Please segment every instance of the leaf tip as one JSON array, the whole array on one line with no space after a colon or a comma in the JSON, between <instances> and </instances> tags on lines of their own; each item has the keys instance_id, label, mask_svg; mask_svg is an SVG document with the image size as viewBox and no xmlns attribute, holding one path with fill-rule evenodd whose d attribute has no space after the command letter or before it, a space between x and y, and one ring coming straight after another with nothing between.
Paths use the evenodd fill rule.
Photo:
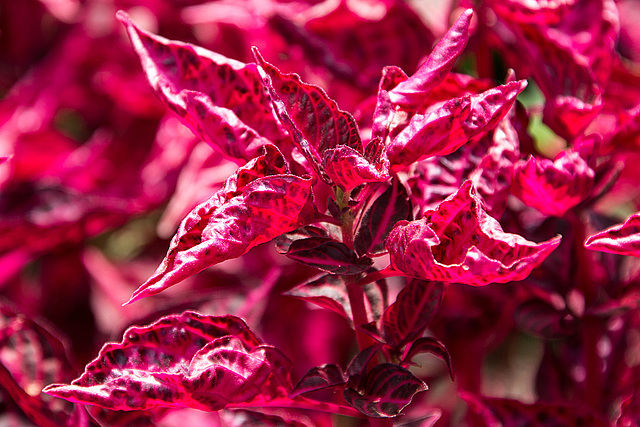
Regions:
<instances>
[{"instance_id":1,"label":"leaf tip","mask_svg":"<svg viewBox=\"0 0 640 427\"><path fill-rule=\"evenodd\" d=\"M118 10L115 15L117 19L125 25L127 26L132 24L132 21L130 16L126 11L122 10Z\"/></svg>"}]
</instances>

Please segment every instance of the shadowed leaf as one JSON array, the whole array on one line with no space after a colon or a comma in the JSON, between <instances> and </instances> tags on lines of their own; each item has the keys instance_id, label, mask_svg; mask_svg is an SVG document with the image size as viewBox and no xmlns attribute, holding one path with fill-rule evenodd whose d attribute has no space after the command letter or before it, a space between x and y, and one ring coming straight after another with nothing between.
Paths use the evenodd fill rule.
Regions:
<instances>
[{"instance_id":1,"label":"shadowed leaf","mask_svg":"<svg viewBox=\"0 0 640 427\"><path fill-rule=\"evenodd\" d=\"M372 265L372 259L365 257L360 257L352 250L343 243L324 237L312 237L310 238L297 240L292 243L286 253L286 256L303 264L323 270L333 274L339 274L350 275L359 274L367 270Z\"/></svg>"},{"instance_id":2,"label":"shadowed leaf","mask_svg":"<svg viewBox=\"0 0 640 427\"><path fill-rule=\"evenodd\" d=\"M306 373L294 387L289 396L289 397L293 398L299 395L313 391L319 390L345 384L348 379L339 366L331 364L327 364L318 367L314 367Z\"/></svg>"},{"instance_id":3,"label":"shadowed leaf","mask_svg":"<svg viewBox=\"0 0 640 427\"><path fill-rule=\"evenodd\" d=\"M448 351L444 345L444 344L437 340L432 338L425 337L419 339L412 343L403 356L403 362L409 364L410 364L412 359L418 354L427 353L433 354L441 359L446 363L451 380L454 380L451 358Z\"/></svg>"},{"instance_id":4,"label":"shadowed leaf","mask_svg":"<svg viewBox=\"0 0 640 427\"><path fill-rule=\"evenodd\" d=\"M383 319L383 326L384 336L388 344L400 348L421 336L436 313L442 301L445 286L443 282L426 281L413 279L401 290L396 299L385 311Z\"/></svg>"},{"instance_id":5,"label":"shadowed leaf","mask_svg":"<svg viewBox=\"0 0 640 427\"><path fill-rule=\"evenodd\" d=\"M367 416L378 418L388 418L400 415L403 408L410 403L414 395L428 388L426 384L417 378L409 371L397 365L386 363L375 366L355 384L348 386L344 392L345 400L352 406Z\"/></svg>"}]
</instances>

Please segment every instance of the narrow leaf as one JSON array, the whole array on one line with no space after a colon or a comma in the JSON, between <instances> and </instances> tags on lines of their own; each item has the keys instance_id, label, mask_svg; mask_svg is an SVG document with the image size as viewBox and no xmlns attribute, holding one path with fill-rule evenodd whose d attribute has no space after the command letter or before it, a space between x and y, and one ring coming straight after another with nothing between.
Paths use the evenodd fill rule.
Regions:
<instances>
[{"instance_id":1,"label":"narrow leaf","mask_svg":"<svg viewBox=\"0 0 640 427\"><path fill-rule=\"evenodd\" d=\"M433 338L423 337L425 338L420 338L411 344L403 357L403 362L409 364L416 355L424 353L430 353L440 358L446 363L451 380L454 380L451 358L448 351L443 343Z\"/></svg>"},{"instance_id":2,"label":"narrow leaf","mask_svg":"<svg viewBox=\"0 0 640 427\"><path fill-rule=\"evenodd\" d=\"M413 277L429 280L464 283L473 286L482 286L492 283L505 283L524 279L559 245L561 238L557 237L539 244L529 241L518 235L503 232L499 223L487 214L470 181L466 181L458 191L441 203L436 210L427 211L422 219L410 222L399 222L387 239L385 245L389 251L392 269Z\"/></svg>"},{"instance_id":3,"label":"narrow leaf","mask_svg":"<svg viewBox=\"0 0 640 427\"><path fill-rule=\"evenodd\" d=\"M623 224L613 226L589 237L585 243L585 247L592 250L630 256L640 257L640 213L635 213L628 218Z\"/></svg>"},{"instance_id":4,"label":"narrow leaf","mask_svg":"<svg viewBox=\"0 0 640 427\"><path fill-rule=\"evenodd\" d=\"M391 184L382 195L380 195L365 213L355 235L354 244L356 252L362 255L377 255L384 252L384 242L391 230L398 221L412 219L412 205L404 185L399 180L394 179Z\"/></svg>"},{"instance_id":5,"label":"narrow leaf","mask_svg":"<svg viewBox=\"0 0 640 427\"><path fill-rule=\"evenodd\" d=\"M442 301L445 286L443 282L426 281L413 279L405 286L398 295L395 302L385 310L383 321L383 329L386 342L395 347L400 348L421 336L436 313Z\"/></svg>"},{"instance_id":6,"label":"narrow leaf","mask_svg":"<svg viewBox=\"0 0 640 427\"><path fill-rule=\"evenodd\" d=\"M184 219L172 241L166 256L156 271L132 296L128 303L159 292L210 266L228 259L239 257L258 244L266 242L286 232L296 229L310 219L314 211L311 179L281 173L287 168L284 159L274 146L268 146L264 154L245 165L229 178L222 189L207 201L198 206Z\"/></svg>"},{"instance_id":7,"label":"narrow leaf","mask_svg":"<svg viewBox=\"0 0 640 427\"><path fill-rule=\"evenodd\" d=\"M314 367L306 373L294 387L288 397L293 398L302 394L332 387L346 383L347 377L339 366L331 364L327 364L318 367Z\"/></svg>"},{"instance_id":8,"label":"narrow leaf","mask_svg":"<svg viewBox=\"0 0 640 427\"><path fill-rule=\"evenodd\" d=\"M388 418L398 416L405 407L410 404L414 395L428 389L427 385L422 381L414 376L411 372L397 365L384 363L376 366L368 373L353 387L347 387L344 391L345 401L365 415L376 418Z\"/></svg>"},{"instance_id":9,"label":"narrow leaf","mask_svg":"<svg viewBox=\"0 0 640 427\"><path fill-rule=\"evenodd\" d=\"M309 266L314 267L333 274L352 275L361 273L367 270L372 264L372 260L367 257L359 257L356 253L343 243L324 237L313 237L305 239L295 240L290 246L286 254L289 258Z\"/></svg>"},{"instance_id":10,"label":"narrow leaf","mask_svg":"<svg viewBox=\"0 0 640 427\"><path fill-rule=\"evenodd\" d=\"M75 402L95 405L114 410L141 410L159 407L186 407L211 411L219 410L230 404L239 406L257 399L263 402L286 396L290 390L289 375L290 363L286 357L272 347L261 344L241 319L230 315L221 317L203 316L191 311L178 315L166 316L150 326L129 328L120 343L109 343L104 346L96 359L87 366L83 375L69 385L57 384L45 388L46 393Z\"/></svg>"},{"instance_id":11,"label":"narrow leaf","mask_svg":"<svg viewBox=\"0 0 640 427\"><path fill-rule=\"evenodd\" d=\"M392 103L404 109L415 111L426 99L435 86L442 82L453 67L454 63L465 47L469 38L469 26L474 10L468 9L462 13L453 25L437 44L417 72L408 79L400 83L389 92L389 98Z\"/></svg>"}]
</instances>

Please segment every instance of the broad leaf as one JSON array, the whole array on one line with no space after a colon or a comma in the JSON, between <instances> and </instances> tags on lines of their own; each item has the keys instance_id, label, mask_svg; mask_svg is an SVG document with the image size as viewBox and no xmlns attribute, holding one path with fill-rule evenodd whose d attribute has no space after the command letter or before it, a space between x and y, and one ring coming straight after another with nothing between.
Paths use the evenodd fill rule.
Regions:
<instances>
[{"instance_id":1,"label":"broad leaf","mask_svg":"<svg viewBox=\"0 0 640 427\"><path fill-rule=\"evenodd\" d=\"M453 25L437 44L429 55L427 59L417 72L408 79L399 83L396 87L389 91L389 98L392 103L406 110L415 111L426 99L434 88L441 83L453 67L454 63L465 47L469 38L469 26L473 13L472 9L465 10Z\"/></svg>"},{"instance_id":2,"label":"broad leaf","mask_svg":"<svg viewBox=\"0 0 640 427\"><path fill-rule=\"evenodd\" d=\"M429 282L413 279L399 293L395 302L388 307L383 316L383 326L384 336L388 344L398 348L420 337L437 311L442 301L445 285L441 282Z\"/></svg>"},{"instance_id":3,"label":"broad leaf","mask_svg":"<svg viewBox=\"0 0 640 427\"><path fill-rule=\"evenodd\" d=\"M318 367L314 367L305 374L294 387L289 396L289 397L293 398L302 394L332 387L339 385L345 384L348 378L339 366L331 364L327 364Z\"/></svg>"},{"instance_id":4,"label":"broad leaf","mask_svg":"<svg viewBox=\"0 0 640 427\"><path fill-rule=\"evenodd\" d=\"M333 274L352 275L359 274L367 270L372 265L372 260L367 257L359 257L356 253L343 243L324 237L312 237L305 239L297 240L292 243L286 253L286 256L301 263Z\"/></svg>"},{"instance_id":5,"label":"broad leaf","mask_svg":"<svg viewBox=\"0 0 640 427\"><path fill-rule=\"evenodd\" d=\"M159 407L188 407L202 410L215 411L232 404L237 406L254 401L264 402L286 396L290 390L290 363L282 353L270 346L262 345L241 319L230 315L221 317L205 316L192 312L186 312L180 315L167 316L146 327L133 327L125 331L123 339L120 343L109 343L104 346L96 359L87 366L83 375L69 385L57 384L45 388L46 393L75 402L95 405L114 410L138 410Z\"/></svg>"},{"instance_id":6,"label":"broad leaf","mask_svg":"<svg viewBox=\"0 0 640 427\"><path fill-rule=\"evenodd\" d=\"M388 156L392 165L398 165L407 166L418 160L438 155L445 155L454 152L473 137L489 131L506 115L515 101L516 97L526 86L526 80L521 80L505 84L476 95L469 95L447 101L436 109L413 117L407 127L395 137L387 149Z\"/></svg>"},{"instance_id":7,"label":"broad leaf","mask_svg":"<svg viewBox=\"0 0 640 427\"><path fill-rule=\"evenodd\" d=\"M260 78L254 65L239 62L199 47L153 35L140 29L125 12L120 11L117 16L125 26L151 85L157 94L181 119L194 133L232 159L247 161L259 154L260 148L269 142L268 137L275 141L283 136L273 115L269 99L260 84Z\"/></svg>"},{"instance_id":8,"label":"broad leaf","mask_svg":"<svg viewBox=\"0 0 640 427\"><path fill-rule=\"evenodd\" d=\"M385 245L389 251L392 269L408 276L429 280L463 283L474 286L482 286L492 283L505 283L524 279L559 245L561 238L557 237L539 244L529 241L518 235L503 232L499 223L487 214L470 181L466 181L458 191L441 203L437 209L425 212L424 218L410 222L403 221L397 224L387 239Z\"/></svg>"},{"instance_id":9,"label":"broad leaf","mask_svg":"<svg viewBox=\"0 0 640 427\"><path fill-rule=\"evenodd\" d=\"M389 178L388 165L380 161L376 163L370 162L364 155L352 148L347 146L336 146L338 147L325 150L323 154L322 164L325 172L332 182L339 186L345 191L349 191L358 186L368 182L378 182L385 181Z\"/></svg>"},{"instance_id":10,"label":"broad leaf","mask_svg":"<svg viewBox=\"0 0 640 427\"><path fill-rule=\"evenodd\" d=\"M336 103L326 95L323 89L313 85L302 82L297 74L283 74L274 66L264 61L256 49L253 51L264 86L269 92L277 116L292 136L302 153L313 166L318 167L322 159L325 150L342 146L350 147L361 153L363 148L357 124L350 114L339 109Z\"/></svg>"},{"instance_id":11,"label":"broad leaf","mask_svg":"<svg viewBox=\"0 0 640 427\"><path fill-rule=\"evenodd\" d=\"M141 298L155 294L210 266L228 259L239 257L253 247L299 227L309 220L314 213L313 195L311 179L282 173L286 171L285 160L275 147L267 145L265 154L249 162L228 179L223 188L211 198L197 207L184 219L172 241L166 256L156 271L132 296L129 303Z\"/></svg>"},{"instance_id":12,"label":"broad leaf","mask_svg":"<svg viewBox=\"0 0 640 427\"><path fill-rule=\"evenodd\" d=\"M398 416L401 412L411 401L415 394L428 389L427 385L422 381L414 376L411 372L397 365L386 363L375 366L355 384L350 384L344 391L344 396L346 401L365 415L376 418L386 418Z\"/></svg>"},{"instance_id":13,"label":"broad leaf","mask_svg":"<svg viewBox=\"0 0 640 427\"><path fill-rule=\"evenodd\" d=\"M377 255L384 252L384 242L391 230L398 221L412 219L412 205L404 185L399 180L394 179L391 184L382 195L380 195L365 213L358 227L354 240L354 244L356 252L362 255Z\"/></svg>"},{"instance_id":14,"label":"broad leaf","mask_svg":"<svg viewBox=\"0 0 640 427\"><path fill-rule=\"evenodd\" d=\"M427 353L433 354L441 359L446 363L451 380L454 380L451 358L448 351L443 343L433 338L425 337L419 339L412 343L410 347L406 351L402 359L404 363L410 364L412 359L418 354Z\"/></svg>"},{"instance_id":15,"label":"broad leaf","mask_svg":"<svg viewBox=\"0 0 640 427\"><path fill-rule=\"evenodd\" d=\"M640 257L640 213L636 213L632 215L622 224L611 227L593 235L588 238L585 243L586 248L603 252Z\"/></svg>"},{"instance_id":16,"label":"broad leaf","mask_svg":"<svg viewBox=\"0 0 640 427\"><path fill-rule=\"evenodd\" d=\"M577 151L570 150L560 153L553 162L546 159L538 160L531 156L526 162L522 161L516 164L512 188L512 192L527 205L533 207L547 215L560 216L588 197L594 186L595 173Z\"/></svg>"},{"instance_id":17,"label":"broad leaf","mask_svg":"<svg viewBox=\"0 0 640 427\"><path fill-rule=\"evenodd\" d=\"M76 374L71 366L65 343L58 338L56 334L43 325L30 319L3 304L0 308L0 385L31 420L39 426L49 427L64 426L88 426L87 415L83 407L63 402L41 393L42 388L54 382L67 381Z\"/></svg>"}]
</instances>

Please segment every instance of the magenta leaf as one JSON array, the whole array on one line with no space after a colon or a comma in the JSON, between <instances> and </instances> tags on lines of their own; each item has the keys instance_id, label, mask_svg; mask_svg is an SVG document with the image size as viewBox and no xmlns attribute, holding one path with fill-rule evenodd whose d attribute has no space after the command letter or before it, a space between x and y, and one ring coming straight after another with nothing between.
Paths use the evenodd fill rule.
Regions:
<instances>
[{"instance_id":1,"label":"magenta leaf","mask_svg":"<svg viewBox=\"0 0 640 427\"><path fill-rule=\"evenodd\" d=\"M469 25L474 11L470 9L463 12L446 34L442 38L434 48L423 65L419 68L417 72L408 79L399 83L396 87L389 91L389 98L392 103L406 110L416 111L437 85L441 83L453 67L454 63L465 47L469 38Z\"/></svg>"},{"instance_id":2,"label":"magenta leaf","mask_svg":"<svg viewBox=\"0 0 640 427\"><path fill-rule=\"evenodd\" d=\"M623 224L616 225L588 237L585 243L585 247L592 250L630 256L640 257L640 213L635 213L628 218Z\"/></svg>"},{"instance_id":3,"label":"magenta leaf","mask_svg":"<svg viewBox=\"0 0 640 427\"><path fill-rule=\"evenodd\" d=\"M534 425L576 426L581 425L599 427L604 427L610 424L598 417L582 404L577 403L573 405L540 403L528 404L511 399L482 397L465 392L460 392L461 396L468 405L470 419L476 421L470 425L494 425L499 426Z\"/></svg>"},{"instance_id":4,"label":"magenta leaf","mask_svg":"<svg viewBox=\"0 0 640 427\"><path fill-rule=\"evenodd\" d=\"M354 244L356 252L362 255L377 255L385 252L384 242L394 226L399 220L412 220L412 205L404 185L399 180L394 179L391 184L382 195L380 195L365 213L358 227L354 240Z\"/></svg>"},{"instance_id":5,"label":"magenta leaf","mask_svg":"<svg viewBox=\"0 0 640 427\"><path fill-rule=\"evenodd\" d=\"M410 364L412 359L418 354L427 353L433 354L443 360L447 365L449 374L452 381L454 380L451 358L448 351L443 343L433 338L424 337L416 340L411 345L406 351L403 357L403 363Z\"/></svg>"},{"instance_id":6,"label":"magenta leaf","mask_svg":"<svg viewBox=\"0 0 640 427\"><path fill-rule=\"evenodd\" d=\"M532 298L518 305L514 314L515 323L522 329L527 332L545 338L550 339L566 337L576 332L576 323L575 319L566 309L558 308L551 304L540 299L534 299Z\"/></svg>"},{"instance_id":7,"label":"magenta leaf","mask_svg":"<svg viewBox=\"0 0 640 427\"><path fill-rule=\"evenodd\" d=\"M492 283L505 283L524 279L560 244L561 236L539 244L529 241L518 235L503 232L500 224L486 213L483 203L478 197L470 181L466 181L458 191L441 203L437 209L425 212L424 218L410 222L403 221L398 223L387 239L385 245L389 251L392 269L410 276L427 280L464 283L473 286L482 286Z\"/></svg>"},{"instance_id":8,"label":"magenta leaf","mask_svg":"<svg viewBox=\"0 0 640 427\"><path fill-rule=\"evenodd\" d=\"M355 384L349 384L344 391L345 401L365 415L376 418L386 418L398 416L401 412L411 401L414 395L428 389L427 385L422 381L414 376L411 372L397 365L388 363L382 363L374 367Z\"/></svg>"},{"instance_id":9,"label":"magenta leaf","mask_svg":"<svg viewBox=\"0 0 640 427\"><path fill-rule=\"evenodd\" d=\"M347 146L338 146L335 148L331 148L324 151L323 155L322 164L325 172L332 182L339 186L345 191L349 191L358 186L367 182L378 182L385 181L389 178L388 167L388 162L383 162L379 161L376 163L371 162L359 152L352 148Z\"/></svg>"},{"instance_id":10,"label":"magenta leaf","mask_svg":"<svg viewBox=\"0 0 640 427\"><path fill-rule=\"evenodd\" d=\"M258 401L263 402L286 396L290 389L290 361L272 346L262 345L242 320L230 315L219 317L201 315L194 312L186 312L180 315L167 316L148 326L128 328L121 343L109 343L104 346L96 359L87 366L83 375L69 385L59 384L52 385L44 389L46 393L74 402L95 405L114 410L141 410L159 407L186 407L209 411L215 411L230 405L241 406L246 403Z\"/></svg>"},{"instance_id":11,"label":"magenta leaf","mask_svg":"<svg viewBox=\"0 0 640 427\"><path fill-rule=\"evenodd\" d=\"M254 54L263 83L271 95L273 105L279 119L292 136L298 147L312 165L318 166L322 159L325 150L342 146L350 147L361 153L363 149L357 124L350 114L339 109L336 103L326 95L323 89L313 85L302 82L297 74L283 74L277 68L263 60L258 51L254 49Z\"/></svg>"},{"instance_id":12,"label":"magenta leaf","mask_svg":"<svg viewBox=\"0 0 640 427\"><path fill-rule=\"evenodd\" d=\"M395 66L386 66L382 71L382 76L379 83L376 105L373 118L372 131L372 137L378 138L382 141L386 141L388 134L399 124L395 122L398 115L403 119L397 119L404 123L407 118L407 114L398 114L394 104L391 102L389 92L396 87L400 83L407 80L409 78L403 70Z\"/></svg>"},{"instance_id":13,"label":"magenta leaf","mask_svg":"<svg viewBox=\"0 0 640 427\"><path fill-rule=\"evenodd\" d=\"M427 281L413 279L399 293L395 302L385 310L383 318L383 330L386 341L389 345L399 348L420 337L437 311L442 301L445 286L443 282Z\"/></svg>"},{"instance_id":14,"label":"magenta leaf","mask_svg":"<svg viewBox=\"0 0 640 427\"><path fill-rule=\"evenodd\" d=\"M522 80L511 82L488 90L478 95L469 95L447 101L434 110L423 114L418 114L413 117L406 128L395 137L387 148L389 159L392 165L398 165L407 166L421 159L438 155L445 155L454 152L473 137L489 131L506 115L515 101L516 97L526 86L527 82Z\"/></svg>"},{"instance_id":15,"label":"magenta leaf","mask_svg":"<svg viewBox=\"0 0 640 427\"><path fill-rule=\"evenodd\" d=\"M347 367L346 372L350 379L358 378L364 374L369 364L373 359L382 347L382 346L378 344L374 344L364 349L357 354L351 361Z\"/></svg>"},{"instance_id":16,"label":"magenta leaf","mask_svg":"<svg viewBox=\"0 0 640 427\"><path fill-rule=\"evenodd\" d=\"M339 366L331 364L328 364L310 369L299 381L294 387L289 396L289 397L293 398L305 393L345 384L348 378Z\"/></svg>"},{"instance_id":17,"label":"magenta leaf","mask_svg":"<svg viewBox=\"0 0 640 427\"><path fill-rule=\"evenodd\" d=\"M0 309L0 387L5 390L28 417L39 426L49 427L64 426L88 426L87 415L83 407L63 402L41 393L43 388L54 382L67 381L76 373L71 366L65 343L58 338L59 333L55 333L40 323L29 319L24 315L16 312L8 306L1 304Z\"/></svg>"},{"instance_id":18,"label":"magenta leaf","mask_svg":"<svg viewBox=\"0 0 640 427\"><path fill-rule=\"evenodd\" d=\"M334 274L352 275L359 274L367 270L372 264L372 260L367 257L359 257L356 253L343 243L324 237L312 237L305 239L297 240L292 243L286 253L286 256L303 264Z\"/></svg>"},{"instance_id":19,"label":"magenta leaf","mask_svg":"<svg viewBox=\"0 0 640 427\"><path fill-rule=\"evenodd\" d=\"M555 216L561 216L589 196L594 186L595 173L577 151L569 150L559 154L553 162L547 159L537 160L531 156L526 162L522 161L516 164L512 188L512 193L522 200L527 205L533 207L545 214Z\"/></svg>"},{"instance_id":20,"label":"magenta leaf","mask_svg":"<svg viewBox=\"0 0 640 427\"><path fill-rule=\"evenodd\" d=\"M153 35L140 29L125 12L120 11L117 16L125 26L151 85L157 94L181 119L195 134L233 159L247 161L259 154L261 147L269 142L268 138L275 140L282 137L266 94L260 85L260 78L254 65L239 62L199 47Z\"/></svg>"},{"instance_id":21,"label":"magenta leaf","mask_svg":"<svg viewBox=\"0 0 640 427\"><path fill-rule=\"evenodd\" d=\"M309 220L314 214L314 207L311 179L285 174L286 162L275 146L265 146L265 154L249 162L228 179L223 188L207 201L198 206L184 219L172 241L165 258L154 274L133 294L128 303L155 294L210 266L228 259L239 257L253 247L299 227Z\"/></svg>"},{"instance_id":22,"label":"magenta leaf","mask_svg":"<svg viewBox=\"0 0 640 427\"><path fill-rule=\"evenodd\" d=\"M352 315L345 282L339 275L326 274L311 279L286 292L285 294L294 297L307 301L332 311L351 321Z\"/></svg>"}]
</instances>

